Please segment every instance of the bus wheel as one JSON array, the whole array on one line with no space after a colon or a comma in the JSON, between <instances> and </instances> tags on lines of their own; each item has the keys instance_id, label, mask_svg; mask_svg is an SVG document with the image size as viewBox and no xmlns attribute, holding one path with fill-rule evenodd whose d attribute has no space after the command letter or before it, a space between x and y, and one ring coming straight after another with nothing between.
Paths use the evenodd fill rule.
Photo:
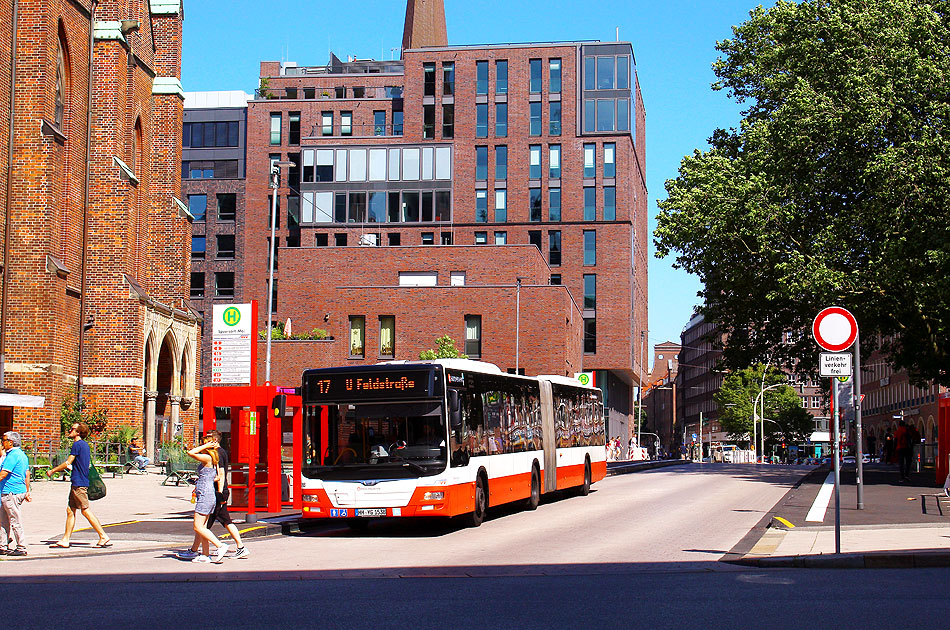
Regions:
<instances>
[{"instance_id":1,"label":"bus wheel","mask_svg":"<svg viewBox=\"0 0 950 630\"><path fill-rule=\"evenodd\" d=\"M531 480L531 487L530 494L525 503L525 510L532 511L538 508L540 500L540 475L537 466L532 467Z\"/></svg>"},{"instance_id":2,"label":"bus wheel","mask_svg":"<svg viewBox=\"0 0 950 630\"><path fill-rule=\"evenodd\" d=\"M484 520L487 510L487 499L486 484L482 475L477 476L475 490L475 503L474 510L467 517L466 524L470 527L477 527L481 525Z\"/></svg>"},{"instance_id":3,"label":"bus wheel","mask_svg":"<svg viewBox=\"0 0 950 630\"><path fill-rule=\"evenodd\" d=\"M584 479L582 485L578 487L578 494L582 496L586 496L589 494L591 485L591 477L592 479L590 462L585 457L585 462Z\"/></svg>"}]
</instances>

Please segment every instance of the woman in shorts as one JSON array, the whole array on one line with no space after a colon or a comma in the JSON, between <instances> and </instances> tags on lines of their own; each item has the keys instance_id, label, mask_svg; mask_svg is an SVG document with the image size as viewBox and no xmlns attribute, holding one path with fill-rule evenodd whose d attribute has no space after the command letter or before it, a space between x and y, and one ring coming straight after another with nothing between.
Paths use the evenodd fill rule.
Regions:
<instances>
[{"instance_id":1,"label":"woman in shorts","mask_svg":"<svg viewBox=\"0 0 950 630\"><path fill-rule=\"evenodd\" d=\"M191 561L203 563L213 562L218 563L222 562L228 550L228 545L223 543L207 528L208 516L216 510L215 484L219 476L217 442L211 441L200 445L186 453L201 464L198 469L198 477L196 485L196 500L194 518L194 531L202 540L202 553ZM209 554L209 543L214 545L216 549L212 558Z\"/></svg>"}]
</instances>

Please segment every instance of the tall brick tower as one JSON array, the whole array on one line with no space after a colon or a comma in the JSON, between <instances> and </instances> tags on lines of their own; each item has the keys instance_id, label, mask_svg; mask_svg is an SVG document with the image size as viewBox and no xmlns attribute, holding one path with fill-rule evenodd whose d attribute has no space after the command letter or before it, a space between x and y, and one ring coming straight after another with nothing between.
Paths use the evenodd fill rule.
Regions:
<instances>
[{"instance_id":1,"label":"tall brick tower","mask_svg":"<svg viewBox=\"0 0 950 630\"><path fill-rule=\"evenodd\" d=\"M428 47L447 46L447 34L443 0L408 0L402 46L403 50Z\"/></svg>"},{"instance_id":2,"label":"tall brick tower","mask_svg":"<svg viewBox=\"0 0 950 630\"><path fill-rule=\"evenodd\" d=\"M183 7L181 0L77 0L72 2L0 0L0 11L14 18L0 24L0 116L4 141L2 154L4 179L0 181L0 235L3 239L2 312L0 348L3 393L42 397L42 407L20 408L0 402L0 430L12 427L42 444L59 441L61 404L80 394L90 407L106 410L110 426L128 425L145 433L149 449L179 431L192 440L196 423L194 379L200 345L199 319L186 302L189 275L191 216L179 200L183 92L180 82Z\"/></svg>"}]
</instances>

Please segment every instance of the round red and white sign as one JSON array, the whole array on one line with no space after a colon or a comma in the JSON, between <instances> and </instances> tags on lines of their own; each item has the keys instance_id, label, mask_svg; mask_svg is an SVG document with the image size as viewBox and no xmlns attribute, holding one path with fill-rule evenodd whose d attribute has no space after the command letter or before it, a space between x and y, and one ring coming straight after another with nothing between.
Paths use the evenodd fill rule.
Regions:
<instances>
[{"instance_id":1,"label":"round red and white sign","mask_svg":"<svg viewBox=\"0 0 950 630\"><path fill-rule=\"evenodd\" d=\"M858 333L858 325L854 316L846 309L839 307L830 307L822 310L816 317L813 324L813 334L818 344L829 352L840 352L850 347L854 342Z\"/></svg>"}]
</instances>

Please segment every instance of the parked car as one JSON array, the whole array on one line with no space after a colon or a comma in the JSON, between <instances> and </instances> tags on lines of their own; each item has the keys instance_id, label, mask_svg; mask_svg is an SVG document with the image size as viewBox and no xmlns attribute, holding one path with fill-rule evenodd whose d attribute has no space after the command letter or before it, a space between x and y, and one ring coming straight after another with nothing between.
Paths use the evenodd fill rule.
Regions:
<instances>
[{"instance_id":1,"label":"parked car","mask_svg":"<svg viewBox=\"0 0 950 630\"><path fill-rule=\"evenodd\" d=\"M847 455L849 456L844 456L842 460L842 463L846 465L855 465L856 463L856 458L855 456Z\"/></svg>"}]
</instances>

